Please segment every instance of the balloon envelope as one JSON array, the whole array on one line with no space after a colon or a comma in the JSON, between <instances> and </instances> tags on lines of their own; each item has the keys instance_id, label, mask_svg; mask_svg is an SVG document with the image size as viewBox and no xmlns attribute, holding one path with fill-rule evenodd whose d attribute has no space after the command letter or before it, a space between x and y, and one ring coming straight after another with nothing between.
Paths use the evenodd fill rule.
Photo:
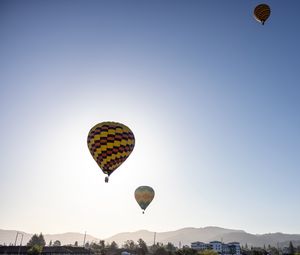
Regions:
<instances>
[{"instance_id":1,"label":"balloon envelope","mask_svg":"<svg viewBox=\"0 0 300 255\"><path fill-rule=\"evenodd\" d=\"M271 13L271 11L270 7L266 4L259 4L261 5L257 5L254 10L254 15L255 19L264 25L265 22L269 17Z\"/></svg>"},{"instance_id":2,"label":"balloon envelope","mask_svg":"<svg viewBox=\"0 0 300 255\"><path fill-rule=\"evenodd\" d=\"M135 141L134 135L132 131L126 126L120 123L112 122L103 122L94 126L89 132L87 140L88 147L92 156L104 173L108 175L108 176L120 166L129 156L134 149Z\"/></svg>"},{"instance_id":3,"label":"balloon envelope","mask_svg":"<svg viewBox=\"0 0 300 255\"><path fill-rule=\"evenodd\" d=\"M137 202L141 208L141 209L145 210L151 202L153 199L155 194L154 189L148 186L139 186L135 191L135 198Z\"/></svg>"}]
</instances>

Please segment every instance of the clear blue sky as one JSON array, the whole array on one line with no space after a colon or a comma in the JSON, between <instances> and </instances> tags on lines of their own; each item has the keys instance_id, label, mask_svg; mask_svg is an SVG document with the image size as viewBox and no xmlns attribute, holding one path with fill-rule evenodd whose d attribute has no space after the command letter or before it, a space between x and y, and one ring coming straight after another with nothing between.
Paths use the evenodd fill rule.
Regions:
<instances>
[{"instance_id":1,"label":"clear blue sky","mask_svg":"<svg viewBox=\"0 0 300 255\"><path fill-rule=\"evenodd\" d=\"M0 5L0 191L1 197L0 228L22 230L28 232L58 233L70 231L87 232L103 239L118 232L145 229L156 231L167 231L189 226L200 227L211 225L245 230L252 233L278 232L300 233L299 203L300 157L300 33L300 1L265 1L271 6L272 15L263 27L252 16L253 8L261 1L193 1L189 0L117 1L25 1L1 0ZM132 129L136 138L136 146L128 160L112 174L109 185L104 183L104 176L90 155L85 142L90 128L97 123L109 120L124 123ZM156 190L156 197L143 216L133 197L135 187L148 184Z\"/></svg>"}]
</instances>

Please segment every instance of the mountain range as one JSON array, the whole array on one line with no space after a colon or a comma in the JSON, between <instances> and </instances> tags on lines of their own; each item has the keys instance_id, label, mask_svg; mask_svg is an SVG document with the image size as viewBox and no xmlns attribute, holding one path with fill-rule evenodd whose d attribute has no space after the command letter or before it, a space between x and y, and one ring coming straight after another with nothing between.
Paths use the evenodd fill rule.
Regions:
<instances>
[{"instance_id":1,"label":"mountain range","mask_svg":"<svg viewBox=\"0 0 300 255\"><path fill-rule=\"evenodd\" d=\"M140 237L149 245L153 244L155 237L155 241L165 244L169 242L173 243L177 248L180 244L190 246L191 242L199 241L204 242L217 241L230 242L234 241L238 242L242 245L246 244L250 247L261 247L270 245L273 246L278 247L288 246L289 242L292 241L294 246L300 246L300 234L271 233L265 234L251 234L241 230L237 230L214 227L195 228L189 227L191 228L183 228L178 230L165 232L156 232L156 233L146 230L141 230L133 232L126 232L120 233L108 238L104 239L108 244L114 241L121 246L125 241L130 240L137 241ZM74 244L76 240L80 246L84 240L84 234L80 233L68 233L58 234L43 234L47 244L51 241L59 240L63 245ZM0 230L0 245L7 244L14 244L17 232L23 233L23 244L27 243L33 234L23 232L14 230ZM100 242L99 238L90 235L86 235L86 242ZM17 244L20 244L21 235L19 235Z\"/></svg>"}]
</instances>

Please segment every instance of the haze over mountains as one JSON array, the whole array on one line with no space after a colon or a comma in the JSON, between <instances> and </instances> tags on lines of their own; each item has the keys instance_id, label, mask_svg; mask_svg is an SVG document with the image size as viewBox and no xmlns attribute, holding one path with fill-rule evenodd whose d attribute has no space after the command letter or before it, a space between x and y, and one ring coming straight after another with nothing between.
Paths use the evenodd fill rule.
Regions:
<instances>
[{"instance_id":1,"label":"haze over mountains","mask_svg":"<svg viewBox=\"0 0 300 255\"><path fill-rule=\"evenodd\" d=\"M191 242L199 241L208 242L215 240L219 241L228 242L235 241L239 242L244 246L247 242L248 247L252 246L259 247L268 246L269 244L272 246L287 246L290 240L296 246L300 245L300 234L295 234L273 233L258 235L248 233L242 230L227 229L216 227L206 227L202 228L185 228L174 231L162 232L156 232L156 242L160 242L165 244L169 242L173 243L175 246L179 246L179 243L190 246ZM110 243L113 241L117 242L120 246L127 240L132 240L136 242L141 237L148 245L152 245L154 241L154 233L146 230L140 230L140 231L120 233L108 238L104 239L106 242ZM43 233L47 244L51 241L59 240L63 245L70 244L74 244L77 240L79 245L82 245L84 238L84 233L47 234ZM0 245L7 244L14 244L17 230L0 230ZM98 242L100 239L96 237L86 234L86 242ZM33 234L31 234L20 231L24 235L23 240L23 244L27 243ZM20 244L20 236L17 243Z\"/></svg>"}]
</instances>

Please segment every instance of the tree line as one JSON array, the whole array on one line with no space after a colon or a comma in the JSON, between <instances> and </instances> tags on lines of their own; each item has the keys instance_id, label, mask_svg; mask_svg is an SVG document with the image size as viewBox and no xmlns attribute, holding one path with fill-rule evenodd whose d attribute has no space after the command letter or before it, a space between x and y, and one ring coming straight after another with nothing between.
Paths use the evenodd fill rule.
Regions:
<instances>
[{"instance_id":1,"label":"tree line","mask_svg":"<svg viewBox=\"0 0 300 255\"><path fill-rule=\"evenodd\" d=\"M99 255L118 255L124 252L136 255L145 255L149 254L158 255L218 255L218 253L211 249L200 251L195 250L187 246L180 248L176 247L170 242L164 245L164 244L158 242L150 246L148 246L144 240L140 238L135 242L132 240L128 240L120 247L114 240L110 243L105 243L105 241L101 240L98 242L86 242L84 245L85 248L91 250L94 254ZM241 255L283 255L281 254L290 255L300 255L300 246L294 247L292 242L290 242L288 247L283 249L274 247L268 245L268 247L264 246L263 248L259 247L250 247L249 249L247 243L245 246L241 246ZM34 234L26 245L29 247L28 253L33 255L40 254L43 248L46 244L44 237L41 232L40 234ZM51 240L47 246L61 246L61 242L58 240L53 241ZM77 240L74 244L70 244L69 246L79 246Z\"/></svg>"}]
</instances>

